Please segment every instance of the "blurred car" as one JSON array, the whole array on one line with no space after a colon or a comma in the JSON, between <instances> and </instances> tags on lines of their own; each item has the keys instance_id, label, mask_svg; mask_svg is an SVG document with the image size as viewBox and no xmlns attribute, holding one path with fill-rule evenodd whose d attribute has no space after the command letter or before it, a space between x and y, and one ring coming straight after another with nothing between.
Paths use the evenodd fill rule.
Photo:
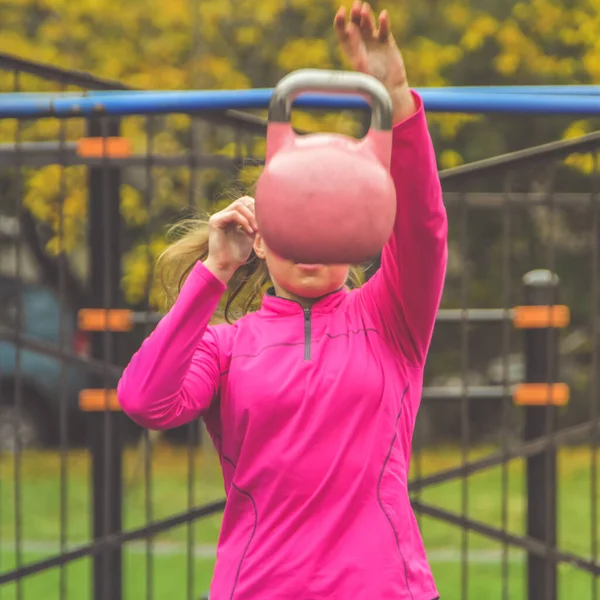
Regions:
<instances>
[{"instance_id":1,"label":"blurred car","mask_svg":"<svg viewBox=\"0 0 600 600\"><path fill-rule=\"evenodd\" d=\"M82 366L68 363L63 367L60 358L22 347L18 353L16 343L0 339L0 451L14 451L18 438L21 448L41 447L53 443L58 437L61 409L61 396L65 398L69 433L85 431L83 416L78 408L79 391L89 386L89 377ZM16 278L0 276L0 326L16 331L19 317L18 309L21 298L21 334L54 345L58 349L60 341L60 299L53 289L39 284L18 282ZM77 329L77 316L74 310L68 309L63 312L64 347L83 357L88 353L88 337ZM18 370L20 374L21 397L20 410L16 410L16 398L18 382Z\"/></svg>"},{"instance_id":2,"label":"blurred car","mask_svg":"<svg viewBox=\"0 0 600 600\"><path fill-rule=\"evenodd\" d=\"M7 341L0 338L0 451L14 451L18 441L21 449L46 447L59 441L62 395L66 403L67 430L69 446L85 444L86 420L78 405L80 391L94 386L93 378L87 374L83 366L67 361L63 364L60 358L22 346L20 354L14 341ZM58 350L60 342L60 299L54 288L34 283L22 283L20 292L18 279L0 275L0 326L17 331L19 295L22 299L21 332L24 336L50 344ZM64 347L82 357L89 355L89 335L77 329L77 313L68 307L63 314ZM173 444L200 444L202 440L202 426L199 420L193 424L165 432L160 436ZM123 416L121 430L125 443L138 441L141 430L134 422ZM20 371L21 398L20 411L16 408L18 373ZM129 342L138 345L142 342L133 336ZM110 381L110 388L116 387L117 379Z\"/></svg>"}]
</instances>

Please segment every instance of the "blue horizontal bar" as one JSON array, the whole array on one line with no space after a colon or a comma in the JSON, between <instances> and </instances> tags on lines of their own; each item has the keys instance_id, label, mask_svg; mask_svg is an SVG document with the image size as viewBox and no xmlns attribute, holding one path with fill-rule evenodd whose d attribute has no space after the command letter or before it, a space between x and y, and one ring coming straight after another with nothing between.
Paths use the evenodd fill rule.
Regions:
<instances>
[{"instance_id":1,"label":"blue horizontal bar","mask_svg":"<svg viewBox=\"0 0 600 600\"><path fill-rule=\"evenodd\" d=\"M272 94L272 89L208 91L101 92L87 96L30 95L26 93L0 95L0 118L32 118L44 116L66 117L99 115L103 114L121 116L137 114L180 113L231 109L250 110L267 108ZM505 92L499 93L464 90L433 89L421 88L420 92L427 110L432 112L493 113L561 115L600 115L600 102L595 95L566 95L562 93ZM367 102L358 96L345 96L322 94L307 94L299 97L295 103L298 108L315 108L341 110L367 108Z\"/></svg>"},{"instance_id":2,"label":"blue horizontal bar","mask_svg":"<svg viewBox=\"0 0 600 600\"><path fill-rule=\"evenodd\" d=\"M486 93L497 94L501 93L518 94L528 94L576 96L588 95L589 96L600 96L600 85L531 85L529 86L462 86L442 88L424 88L433 91L448 91L462 93Z\"/></svg>"},{"instance_id":3,"label":"blue horizontal bar","mask_svg":"<svg viewBox=\"0 0 600 600\"><path fill-rule=\"evenodd\" d=\"M536 85L514 86L505 85L507 86L459 86L437 87L418 87L414 89L419 93L436 92L462 92L491 93L515 93L528 94L532 93L566 95L600 95L600 85ZM131 94L133 91L121 90L110 91L102 90L91 90L82 94L81 92L68 92L71 94L78 94L82 96L86 95L95 97L100 96L118 94ZM159 94L162 90L147 90ZM137 91L133 93L146 93L146 91ZM185 90L186 93L192 90Z\"/></svg>"},{"instance_id":4,"label":"blue horizontal bar","mask_svg":"<svg viewBox=\"0 0 600 600\"><path fill-rule=\"evenodd\" d=\"M419 94L434 92L478 93L495 94L502 93L579 96L583 95L594 96L600 96L600 85L535 85L513 86L507 85L505 86L461 86L414 88ZM113 97L125 95L129 96L144 95L149 93L156 94L174 93L179 94L198 93L194 90L169 91L159 90L88 90L90 91L66 92L24 92L0 94L0 100L21 100L26 97L51 99L62 98ZM245 89L240 92L245 93Z\"/></svg>"}]
</instances>

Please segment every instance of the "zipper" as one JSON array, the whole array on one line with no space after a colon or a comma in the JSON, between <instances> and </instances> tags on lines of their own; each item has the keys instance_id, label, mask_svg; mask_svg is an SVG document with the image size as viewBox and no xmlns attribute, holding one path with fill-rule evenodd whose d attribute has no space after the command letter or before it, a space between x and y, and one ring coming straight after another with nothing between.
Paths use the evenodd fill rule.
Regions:
<instances>
[{"instance_id":1,"label":"zipper","mask_svg":"<svg viewBox=\"0 0 600 600\"><path fill-rule=\"evenodd\" d=\"M304 345L304 360L311 360L311 308L304 308L304 332L305 336Z\"/></svg>"}]
</instances>

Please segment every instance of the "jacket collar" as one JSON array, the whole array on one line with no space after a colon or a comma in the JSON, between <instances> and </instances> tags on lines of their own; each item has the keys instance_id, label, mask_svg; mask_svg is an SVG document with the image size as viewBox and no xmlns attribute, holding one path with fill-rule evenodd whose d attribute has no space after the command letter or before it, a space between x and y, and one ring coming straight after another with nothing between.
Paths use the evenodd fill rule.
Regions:
<instances>
[{"instance_id":1,"label":"jacket collar","mask_svg":"<svg viewBox=\"0 0 600 600\"><path fill-rule=\"evenodd\" d=\"M263 296L260 312L264 314L277 315L287 315L302 314L305 308L297 301L280 297L275 294L274 288L270 287ZM331 312L337 308L346 297L348 293L347 289L344 287L330 293L318 299L310 308L310 312L314 314L322 314Z\"/></svg>"}]
</instances>

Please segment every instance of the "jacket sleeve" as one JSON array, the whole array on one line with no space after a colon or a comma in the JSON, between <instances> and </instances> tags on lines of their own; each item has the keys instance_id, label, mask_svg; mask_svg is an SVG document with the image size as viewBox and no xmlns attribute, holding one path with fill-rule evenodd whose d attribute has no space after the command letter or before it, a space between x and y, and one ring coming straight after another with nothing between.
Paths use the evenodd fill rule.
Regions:
<instances>
[{"instance_id":1,"label":"jacket sleeve","mask_svg":"<svg viewBox=\"0 0 600 600\"><path fill-rule=\"evenodd\" d=\"M118 399L124 412L142 427L159 430L177 427L194 420L207 410L218 390L220 375L220 355L218 339L214 329L207 325L225 289L224 284L213 275L202 263L198 263L190 273L175 304L140 347L124 371L117 388Z\"/></svg>"},{"instance_id":2,"label":"jacket sleeve","mask_svg":"<svg viewBox=\"0 0 600 600\"><path fill-rule=\"evenodd\" d=\"M392 235L382 251L380 268L361 290L364 305L387 337L406 357L413 366L421 366L426 359L442 294L447 262L447 219L434 151L427 125L422 101L419 95L413 92L417 105L416 113L394 127L391 163L391 175L395 183L397 202L397 214Z\"/></svg>"}]
</instances>

